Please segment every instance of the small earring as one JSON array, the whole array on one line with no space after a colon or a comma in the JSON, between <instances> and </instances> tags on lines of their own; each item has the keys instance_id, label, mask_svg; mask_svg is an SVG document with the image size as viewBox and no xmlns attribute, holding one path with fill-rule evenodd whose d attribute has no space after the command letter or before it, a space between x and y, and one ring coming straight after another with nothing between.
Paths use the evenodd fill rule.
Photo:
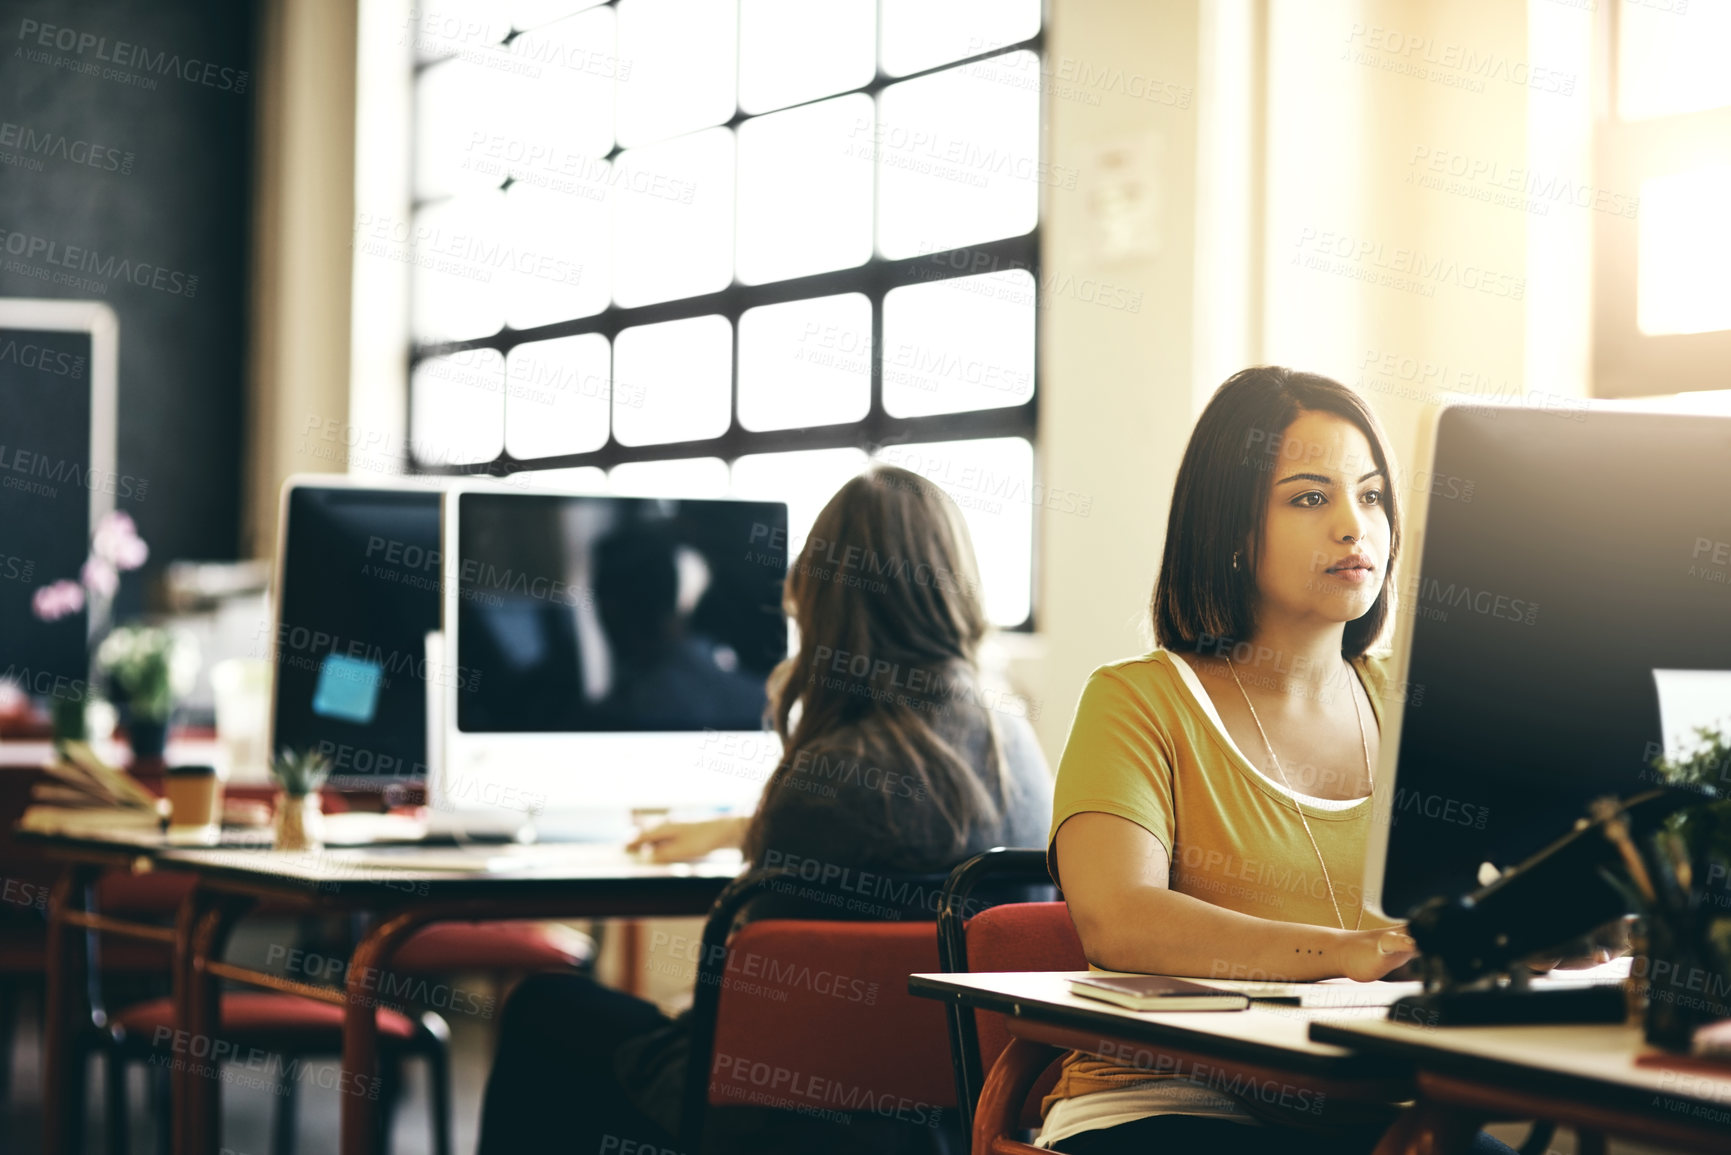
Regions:
<instances>
[{"instance_id":1,"label":"small earring","mask_svg":"<svg viewBox=\"0 0 1731 1155\"><path fill-rule=\"evenodd\" d=\"M1235 551L1232 556L1231 565L1233 570L1236 571L1240 570L1240 552Z\"/></svg>"}]
</instances>

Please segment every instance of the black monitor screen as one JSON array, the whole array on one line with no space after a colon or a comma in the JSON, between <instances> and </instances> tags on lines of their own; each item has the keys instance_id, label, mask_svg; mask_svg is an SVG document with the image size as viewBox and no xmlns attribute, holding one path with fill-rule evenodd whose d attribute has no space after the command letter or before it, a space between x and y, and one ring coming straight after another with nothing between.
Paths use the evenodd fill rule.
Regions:
<instances>
[{"instance_id":1,"label":"black monitor screen","mask_svg":"<svg viewBox=\"0 0 1731 1155\"><path fill-rule=\"evenodd\" d=\"M780 601L786 570L786 507L783 503L466 493L458 496L457 727L464 732L667 731L762 728L767 674L787 653L787 629Z\"/></svg>"},{"instance_id":2,"label":"black monitor screen","mask_svg":"<svg viewBox=\"0 0 1731 1155\"><path fill-rule=\"evenodd\" d=\"M1648 763L1663 741L1654 671L1731 669L1731 586L1725 577L1731 544L1731 420L1628 412L1450 409L1440 420L1423 558L1402 563L1400 612L1415 615L1382 903L1385 912L1400 917L1431 896L1465 894L1476 888L1480 863L1512 866L1568 832L1596 795L1629 795L1654 785Z\"/></svg>"},{"instance_id":3,"label":"black monitor screen","mask_svg":"<svg viewBox=\"0 0 1731 1155\"><path fill-rule=\"evenodd\" d=\"M61 579L77 581L88 552L92 488L115 494L117 499L141 496L132 492L117 492L117 478L95 476L91 456L91 335L87 332L20 330L0 330L0 676L38 697L82 695L87 674L87 615L82 610L45 623L36 619L32 606L35 589Z\"/></svg>"},{"instance_id":4,"label":"black monitor screen","mask_svg":"<svg viewBox=\"0 0 1731 1155\"><path fill-rule=\"evenodd\" d=\"M276 667L273 742L276 749L317 750L326 753L337 777L414 777L426 774L426 633L440 628L440 496L438 492L296 485L289 493L283 534L280 606L271 652Z\"/></svg>"}]
</instances>

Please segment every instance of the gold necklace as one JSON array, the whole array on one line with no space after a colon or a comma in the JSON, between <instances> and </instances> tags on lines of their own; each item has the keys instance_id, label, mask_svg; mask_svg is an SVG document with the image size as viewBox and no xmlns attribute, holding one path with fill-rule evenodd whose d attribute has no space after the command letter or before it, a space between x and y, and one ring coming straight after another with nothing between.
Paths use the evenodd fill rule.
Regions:
<instances>
[{"instance_id":1,"label":"gold necklace","mask_svg":"<svg viewBox=\"0 0 1731 1155\"><path fill-rule=\"evenodd\" d=\"M1250 711L1254 722L1282 781L1290 793L1296 794L1272 746L1256 712L1236 673L1236 663L1228 656L1227 664L1242 697ZM1331 902L1342 931L1346 929L1325 860L1310 828L1301 804L1295 796L1293 802L1322 871ZM1374 781L1369 762L1367 737L1357 693L1353 691L1352 697L1360 734L1367 779L1370 789L1369 800L1374 816ZM1362 899L1359 912L1353 931L1361 929L1364 910Z\"/></svg>"}]
</instances>

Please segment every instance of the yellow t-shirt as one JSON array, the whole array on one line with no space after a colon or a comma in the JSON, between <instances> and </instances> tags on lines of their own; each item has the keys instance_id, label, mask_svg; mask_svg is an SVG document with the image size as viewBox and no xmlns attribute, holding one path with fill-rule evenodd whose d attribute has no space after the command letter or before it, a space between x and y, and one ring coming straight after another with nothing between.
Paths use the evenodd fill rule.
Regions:
<instances>
[{"instance_id":1,"label":"yellow t-shirt","mask_svg":"<svg viewBox=\"0 0 1731 1155\"><path fill-rule=\"evenodd\" d=\"M1169 853L1171 889L1239 912L1268 919L1325 926L1339 926L1316 851L1320 851L1348 929L1357 923L1364 895L1362 877L1372 810L1369 800L1301 802L1250 763L1225 732L1206 690L1185 660L1168 651L1160 650L1097 668L1084 688L1057 772L1047 864L1059 884L1054 838L1066 819L1082 812L1102 812L1125 818L1148 830ZM1142 1083L1152 1078L1150 1072L1075 1053L1068 1056L1046 1109L1060 1099ZM1385 658L1366 656L1352 661L1380 726L1389 690ZM1394 925L1364 910L1362 928ZM1214 978L1264 978L1224 970ZM1301 806L1316 844L1314 850L1299 815Z\"/></svg>"}]
</instances>

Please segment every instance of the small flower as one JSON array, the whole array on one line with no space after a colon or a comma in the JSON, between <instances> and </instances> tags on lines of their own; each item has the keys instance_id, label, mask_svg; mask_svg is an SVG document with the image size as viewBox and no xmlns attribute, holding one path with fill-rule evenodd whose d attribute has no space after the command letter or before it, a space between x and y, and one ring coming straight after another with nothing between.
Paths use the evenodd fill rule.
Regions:
<instances>
[{"instance_id":1,"label":"small flower","mask_svg":"<svg viewBox=\"0 0 1731 1155\"><path fill-rule=\"evenodd\" d=\"M116 511L103 516L93 534L92 545L93 555L120 571L136 570L149 558L148 545L138 536L135 523L128 513Z\"/></svg>"},{"instance_id":2,"label":"small flower","mask_svg":"<svg viewBox=\"0 0 1731 1155\"><path fill-rule=\"evenodd\" d=\"M119 583L119 574L113 565L98 555L92 555L85 563L81 571L82 585L93 595L104 598L110 598L116 593Z\"/></svg>"},{"instance_id":3,"label":"small flower","mask_svg":"<svg viewBox=\"0 0 1731 1155\"><path fill-rule=\"evenodd\" d=\"M32 604L35 617L45 622L51 622L83 610L85 602L84 588L77 583L69 580L61 580L35 590Z\"/></svg>"}]
</instances>

